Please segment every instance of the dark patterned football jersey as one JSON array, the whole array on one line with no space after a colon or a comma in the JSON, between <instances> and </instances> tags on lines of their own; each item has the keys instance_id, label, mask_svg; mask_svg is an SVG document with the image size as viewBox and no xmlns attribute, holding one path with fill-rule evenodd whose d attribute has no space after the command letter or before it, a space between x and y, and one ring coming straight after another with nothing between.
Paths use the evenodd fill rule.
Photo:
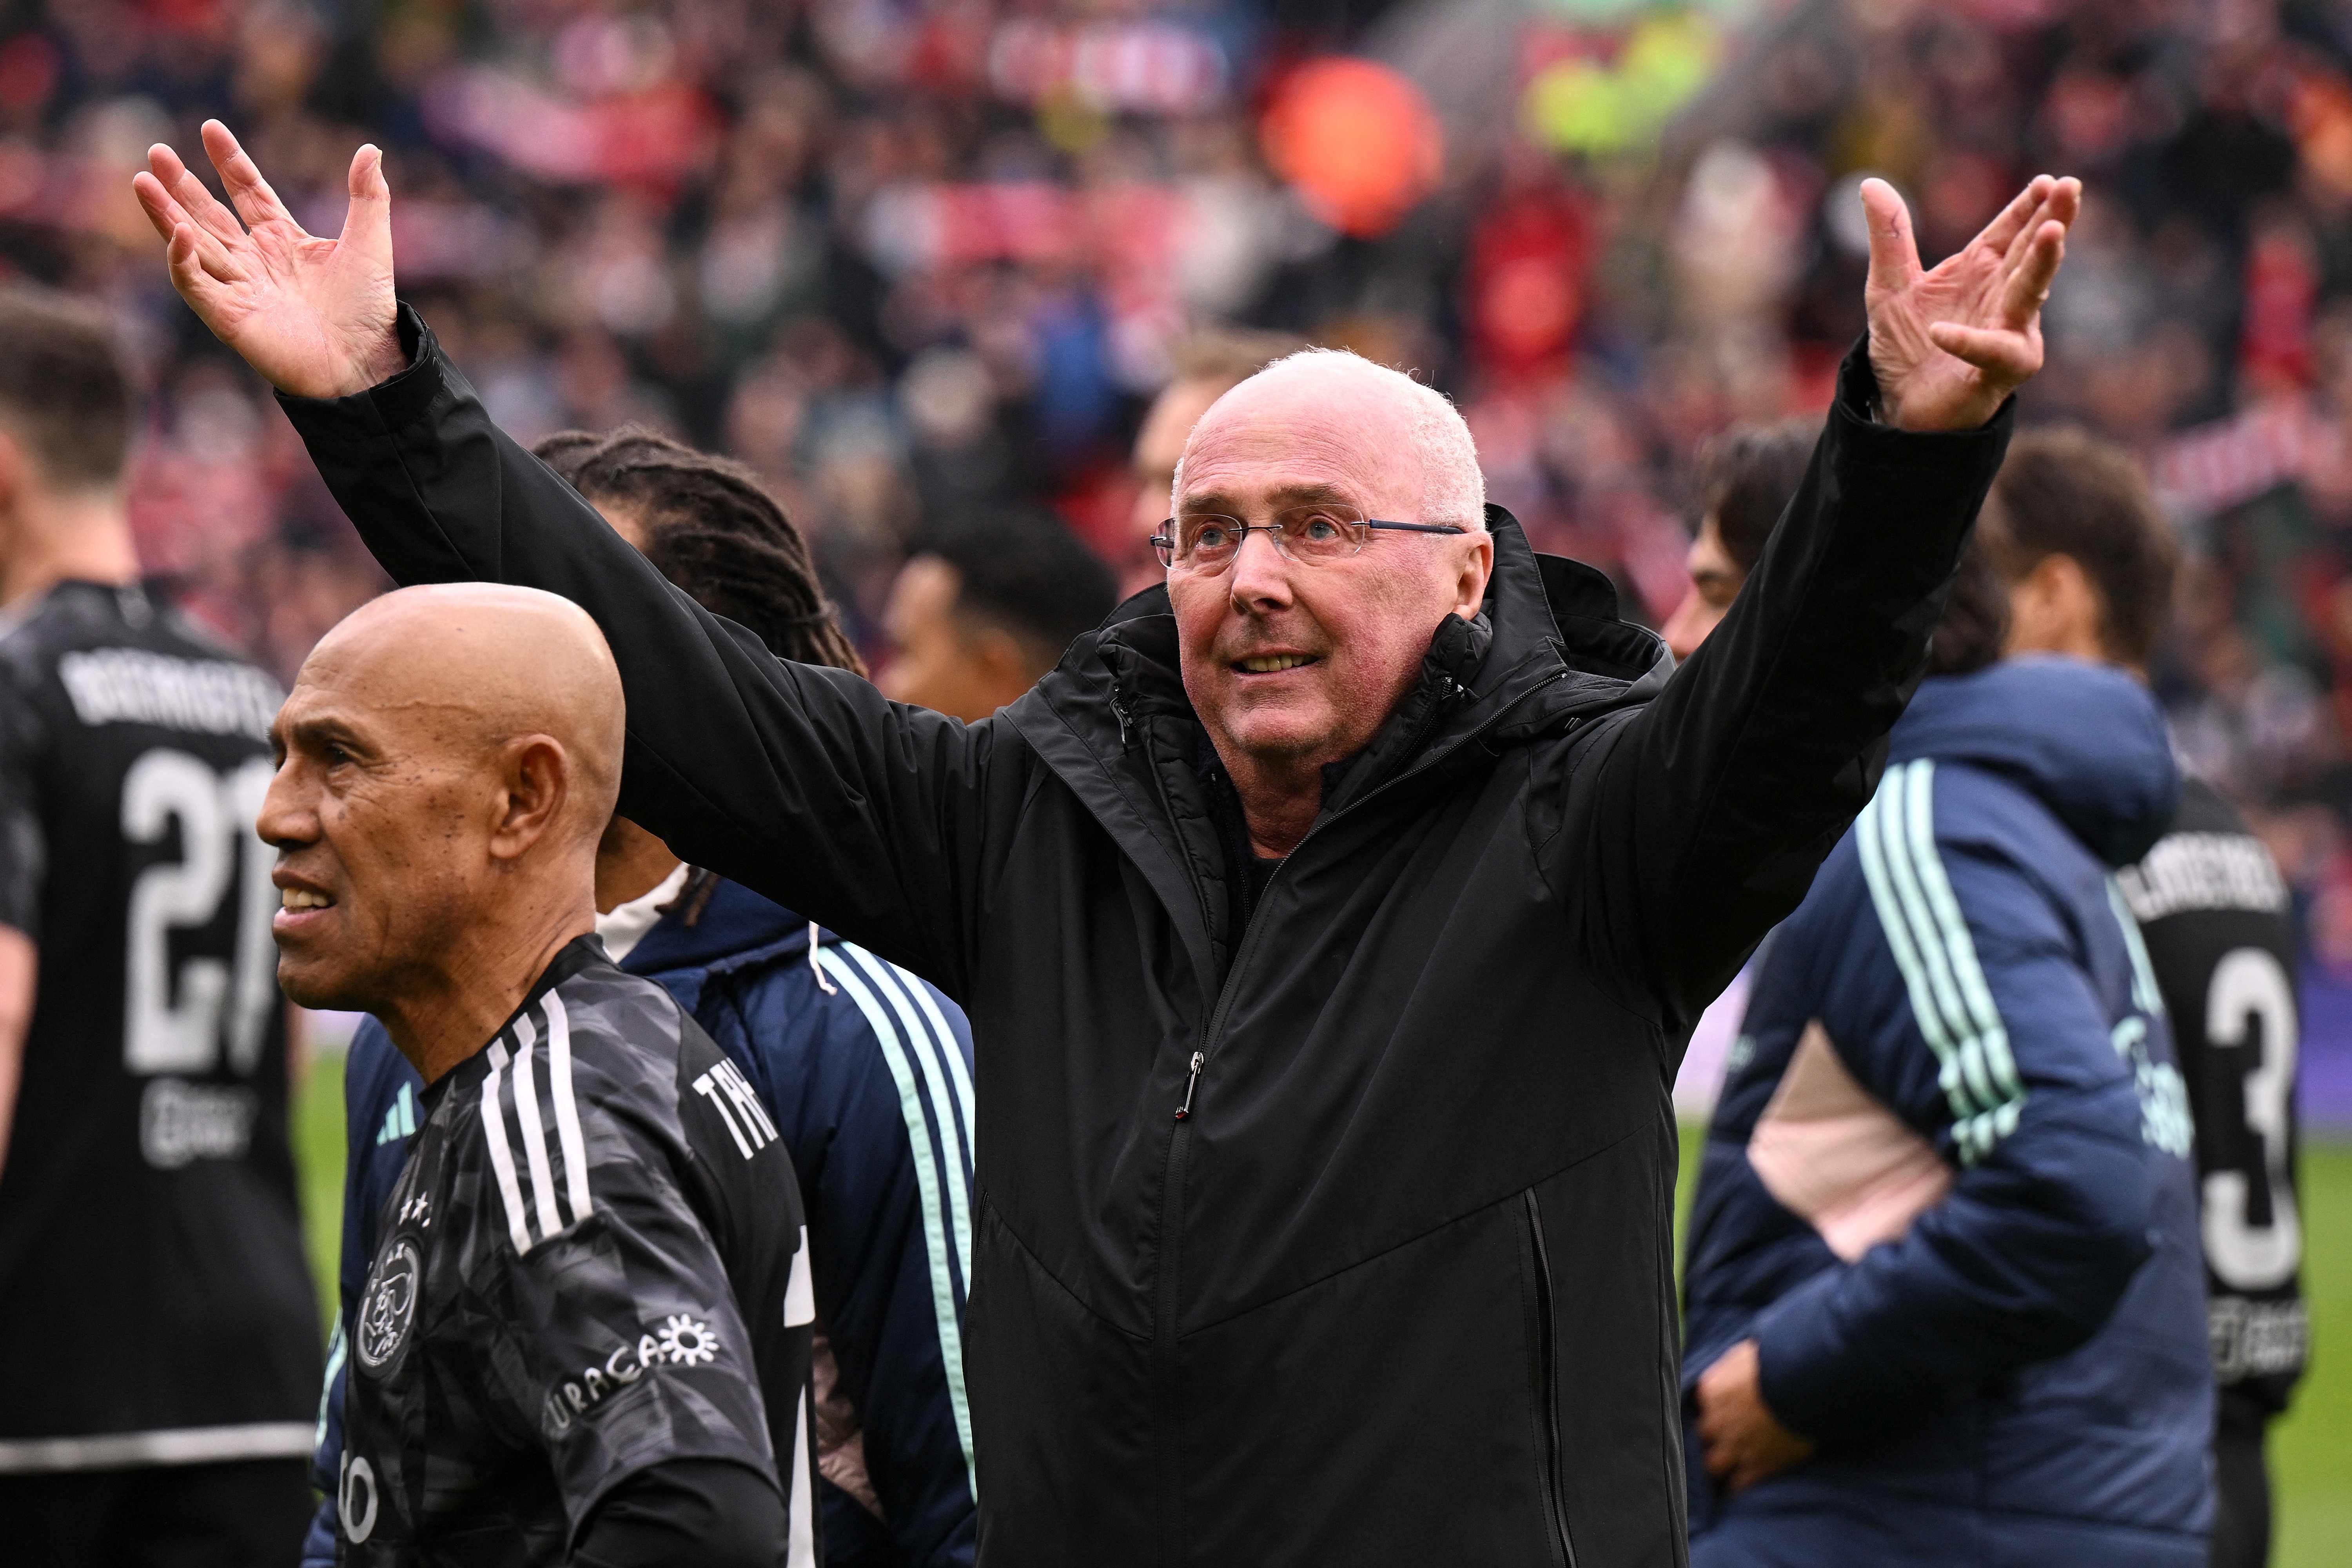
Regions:
<instances>
[{"instance_id":1,"label":"dark patterned football jersey","mask_svg":"<svg viewBox=\"0 0 2352 1568\"><path fill-rule=\"evenodd\" d=\"M287 1130L285 1008L275 981L273 854L253 826L273 771L266 734L281 698L277 685L133 588L68 581L0 630L0 919L38 944L37 991L0 1192L0 1341L17 1349L0 1360L0 1474L300 1456L313 1424L320 1325L306 1266Z\"/></svg>"},{"instance_id":2,"label":"dark patterned football jersey","mask_svg":"<svg viewBox=\"0 0 2352 1568\"><path fill-rule=\"evenodd\" d=\"M416 1145L383 1213L379 1244L350 1328L346 1434L337 1505L347 1563L379 1564L561 1564L601 1500L627 1477L672 1458L734 1460L776 1481L789 1518L780 1562L814 1563L814 1455L809 1387L814 1305L800 1200L787 1152L750 1084L659 985L613 967L592 935L567 946L496 1038L426 1089Z\"/></svg>"},{"instance_id":3,"label":"dark patterned football jersey","mask_svg":"<svg viewBox=\"0 0 2352 1568\"><path fill-rule=\"evenodd\" d=\"M2189 779L2173 827L2138 865L2119 872L2119 885L2141 926L2168 1013L2195 1121L2212 1356L2223 1394L2270 1413L2281 1409L2306 1359L2309 1318L2300 1289L2301 1231L2296 1200L2294 1089L2300 1034L2294 982L2295 945L2285 884L2266 847L2210 785Z\"/></svg>"}]
</instances>

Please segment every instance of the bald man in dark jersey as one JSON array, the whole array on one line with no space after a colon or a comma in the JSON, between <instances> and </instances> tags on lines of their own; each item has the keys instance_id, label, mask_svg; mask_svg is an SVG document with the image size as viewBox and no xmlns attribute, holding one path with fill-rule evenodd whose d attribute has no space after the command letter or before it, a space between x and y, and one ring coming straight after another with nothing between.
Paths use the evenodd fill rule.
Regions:
<instances>
[{"instance_id":1,"label":"bald man in dark jersey","mask_svg":"<svg viewBox=\"0 0 2352 1568\"><path fill-rule=\"evenodd\" d=\"M594 848L615 805L624 731L623 694L609 650L587 615L551 595L506 586L407 588L362 606L320 643L272 728L278 766L257 824L278 859L279 984L298 1002L373 1012L425 1080L426 1120L391 1200L354 1324L339 1511L349 1563L692 1564L707 1568L814 1563L815 1526L808 1384L814 1305L799 1200L785 1147L747 1082L661 986L613 967L593 932Z\"/></svg>"}]
</instances>

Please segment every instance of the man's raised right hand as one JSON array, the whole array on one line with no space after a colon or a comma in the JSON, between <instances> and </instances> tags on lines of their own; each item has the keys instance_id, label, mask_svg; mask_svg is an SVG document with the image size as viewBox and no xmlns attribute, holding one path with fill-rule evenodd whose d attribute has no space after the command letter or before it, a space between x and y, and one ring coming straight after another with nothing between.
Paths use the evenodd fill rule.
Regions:
<instances>
[{"instance_id":1,"label":"man's raised right hand","mask_svg":"<svg viewBox=\"0 0 2352 1568\"><path fill-rule=\"evenodd\" d=\"M363 144L354 155L349 174L350 204L341 236L331 240L310 236L297 223L224 123L213 119L201 128L205 147L236 210L216 200L171 148L159 143L149 149L149 170L133 176L134 192L153 226L168 243L168 266L174 287L213 332L282 392L301 397L334 397L361 392L392 377L408 363L396 332L388 189L378 148Z\"/></svg>"}]
</instances>

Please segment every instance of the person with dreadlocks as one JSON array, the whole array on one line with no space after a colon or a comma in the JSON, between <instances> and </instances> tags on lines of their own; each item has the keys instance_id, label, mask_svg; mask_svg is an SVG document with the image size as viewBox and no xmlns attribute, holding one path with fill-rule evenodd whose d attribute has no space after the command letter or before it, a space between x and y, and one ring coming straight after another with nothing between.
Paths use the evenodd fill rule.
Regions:
<instances>
[{"instance_id":1,"label":"person with dreadlocks","mask_svg":"<svg viewBox=\"0 0 2352 1568\"><path fill-rule=\"evenodd\" d=\"M816 1356L823 1555L829 1567L970 1565L975 1552L975 1489L961 1363L973 1148L970 1029L960 1008L929 984L732 882L682 863L656 836L616 815L599 846L596 866L597 932L621 968L665 984L743 1073L791 1152L808 1215L819 1330ZM804 539L749 468L633 425L603 435L572 431L545 437L534 451L679 588L781 657L862 672L863 665L824 595ZM419 1124L418 1076L373 1018L355 1036L345 1069L349 1152L341 1268L343 1308L330 1363L314 1477L325 1494L304 1568L334 1563L345 1331L376 1246L381 1212Z\"/></svg>"}]
</instances>

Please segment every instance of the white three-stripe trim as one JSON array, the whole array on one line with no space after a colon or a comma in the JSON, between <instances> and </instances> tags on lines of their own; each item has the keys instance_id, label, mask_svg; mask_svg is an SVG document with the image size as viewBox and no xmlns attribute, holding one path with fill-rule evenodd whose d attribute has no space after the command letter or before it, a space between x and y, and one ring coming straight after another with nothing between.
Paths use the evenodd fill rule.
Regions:
<instances>
[{"instance_id":1,"label":"white three-stripe trim","mask_svg":"<svg viewBox=\"0 0 2352 1568\"><path fill-rule=\"evenodd\" d=\"M561 1190L554 1176L539 1097L535 1067L539 1033L529 1016L519 1017L512 1026L517 1047L510 1055L503 1039L494 1041L488 1051L492 1067L484 1080L481 1105L483 1132L511 1238L519 1253L533 1247L530 1220L537 1218L540 1241L548 1239L567 1227L560 1198L569 1199L570 1223L576 1224L592 1211L584 1142L573 1088L568 1016L560 998L551 993L542 999L548 1025L549 1089L564 1179ZM514 1110L532 1194L528 1209L521 1188L499 1086L511 1066Z\"/></svg>"},{"instance_id":2,"label":"white three-stripe trim","mask_svg":"<svg viewBox=\"0 0 2352 1568\"><path fill-rule=\"evenodd\" d=\"M2026 1098L2006 1032L1934 837L1933 761L1922 759L1892 768L1856 824L1858 853L1878 919L1907 991L1915 1019L1939 1064L1938 1081L1953 1113L1955 1146L1963 1163L1975 1163L2015 1127Z\"/></svg>"},{"instance_id":3,"label":"white three-stripe trim","mask_svg":"<svg viewBox=\"0 0 2352 1568\"><path fill-rule=\"evenodd\" d=\"M903 1037L913 1044L933 1104L945 1111L958 1101L947 1086L963 1070L961 1056L948 1042L944 1030L935 1038L908 1003L908 992L923 992L920 983L854 944L847 946L848 952L869 974L877 991L887 997L902 1028ZM960 1270L969 1284L971 1251L969 1186L963 1180L944 1183L949 1219L955 1237ZM974 1156L970 1148L957 1148L960 1119L950 1111L940 1119L939 1133L947 1159L969 1167ZM966 1079L961 1098L968 1106L971 1092ZM945 1065L951 1060L955 1067L951 1073Z\"/></svg>"},{"instance_id":4,"label":"white three-stripe trim","mask_svg":"<svg viewBox=\"0 0 2352 1568\"><path fill-rule=\"evenodd\" d=\"M865 1016L897 1084L912 1153L932 1279L934 1312L954 1418L974 1497L977 1486L954 1288L955 1268L969 1280L970 1237L968 1169L971 1143L969 1077L949 1034L919 980L845 942L822 948L817 962ZM949 1089L960 1077L964 1089L961 1117L951 1108L959 1103ZM941 1110L934 1149L934 1127L926 1099ZM918 1019L939 1020L936 1037ZM910 1009L906 996L923 997L923 1005ZM956 1065L943 1070L940 1057ZM942 1156L953 1169L940 1169Z\"/></svg>"},{"instance_id":5,"label":"white three-stripe trim","mask_svg":"<svg viewBox=\"0 0 2352 1568\"><path fill-rule=\"evenodd\" d=\"M514 1078L514 1099L541 1237L551 1237L562 1229L535 1083L533 1046L537 1033L528 1016L516 1019L513 1027L517 1042Z\"/></svg>"},{"instance_id":6,"label":"white three-stripe trim","mask_svg":"<svg viewBox=\"0 0 2352 1568\"><path fill-rule=\"evenodd\" d=\"M490 1070L484 1079L480 1115L485 1139L512 1239L519 1254L527 1252L531 1245L499 1095L500 1080L510 1058L503 1040L496 1040L489 1047Z\"/></svg>"},{"instance_id":7,"label":"white three-stripe trim","mask_svg":"<svg viewBox=\"0 0 2352 1568\"><path fill-rule=\"evenodd\" d=\"M572 1085L572 1059L567 1010L560 996L551 991L542 1000L548 1021L551 1080L559 1140L564 1164L570 1204L575 1222L592 1211L583 1137Z\"/></svg>"}]
</instances>

